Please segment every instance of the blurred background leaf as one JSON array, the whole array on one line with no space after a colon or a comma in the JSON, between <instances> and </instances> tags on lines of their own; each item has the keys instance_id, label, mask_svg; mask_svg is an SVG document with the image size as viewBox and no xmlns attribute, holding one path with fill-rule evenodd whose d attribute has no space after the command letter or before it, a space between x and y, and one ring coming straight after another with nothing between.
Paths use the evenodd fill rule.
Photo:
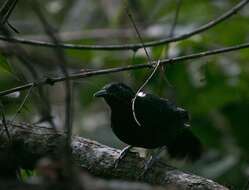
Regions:
<instances>
[{"instance_id":1,"label":"blurred background leaf","mask_svg":"<svg viewBox=\"0 0 249 190\"><path fill-rule=\"evenodd\" d=\"M249 50L243 50L189 61L182 61L177 64L166 66L164 70L158 71L146 87L145 91L167 98L190 111L194 133L202 140L205 148L205 154L201 160L193 164L171 163L177 167L192 171L196 174L208 177L228 186L238 189L242 189L246 183L249 176L249 143L248 139L249 129ZM123 2L119 0L77 0L73 1L63 0L43 0L42 9L50 23L57 29L63 42L78 44L119 44L139 42L137 35L125 12ZM149 75L151 71L144 69L82 79L73 82L74 106L74 133L81 136L97 140L110 146L119 148L126 146L114 136L110 129L109 110L103 100L93 98L93 93L107 83L115 81L126 82L136 91ZM198 52L247 42L249 38L248 11L248 6L230 19L209 30L185 40L160 47L147 48L153 59L180 56ZM144 41L155 40L168 37L174 18L177 5L175 0L161 0L151 1L133 0L129 2L134 19L139 29ZM147 59L143 49L136 51L86 51L69 49L64 51L67 56L69 72L72 73L94 69L116 67L132 64L140 64L147 63ZM176 26L175 35L186 33L220 15L240 1L236 0L212 1L208 0L183 0ZM0 89L4 90L24 83L31 80L29 71L23 67L18 59L14 56L11 48L5 44L1 42L0 47ZM15 35L21 38L48 41L39 21L29 5L28 1L21 1L17 6L10 18L10 22L17 28L20 33ZM28 54L33 66L39 74L39 80L60 74L57 66L57 61L52 49L42 47L22 46ZM52 110L52 115L57 125L62 127L64 112L64 86L59 83L51 87L44 87L45 95L50 99ZM37 122L39 118L39 104L43 105L38 92L34 90L26 107L18 116L18 120L23 121ZM22 92L17 98L2 101L7 111L7 117L12 118L27 92Z\"/></svg>"}]
</instances>

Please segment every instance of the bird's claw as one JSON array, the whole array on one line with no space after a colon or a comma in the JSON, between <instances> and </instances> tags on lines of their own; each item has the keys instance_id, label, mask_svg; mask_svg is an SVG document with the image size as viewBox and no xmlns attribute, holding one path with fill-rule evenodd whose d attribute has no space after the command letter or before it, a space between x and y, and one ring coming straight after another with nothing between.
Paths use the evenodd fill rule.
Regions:
<instances>
[{"instance_id":1,"label":"bird's claw","mask_svg":"<svg viewBox=\"0 0 249 190\"><path fill-rule=\"evenodd\" d=\"M155 154L151 156L150 157L145 163L144 165L144 169L140 176L140 179L144 178L149 169L151 169L154 163L158 161L160 158L160 154L163 150L165 147L161 147L156 154Z\"/></svg>"},{"instance_id":2,"label":"bird's claw","mask_svg":"<svg viewBox=\"0 0 249 190\"><path fill-rule=\"evenodd\" d=\"M154 156L150 156L150 158L145 162L143 171L140 175L139 178L141 179L145 177L145 175L147 172L152 166L156 160L152 157Z\"/></svg>"},{"instance_id":3,"label":"bird's claw","mask_svg":"<svg viewBox=\"0 0 249 190\"><path fill-rule=\"evenodd\" d=\"M115 160L114 164L114 168L117 168L120 162L127 154L132 147L133 146L128 146L126 147L120 152L119 157Z\"/></svg>"}]
</instances>

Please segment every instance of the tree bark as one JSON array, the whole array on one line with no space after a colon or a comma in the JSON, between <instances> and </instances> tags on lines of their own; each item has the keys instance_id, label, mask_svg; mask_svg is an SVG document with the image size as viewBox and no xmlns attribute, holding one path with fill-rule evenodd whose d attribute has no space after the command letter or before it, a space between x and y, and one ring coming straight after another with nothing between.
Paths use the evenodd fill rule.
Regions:
<instances>
[{"instance_id":1,"label":"tree bark","mask_svg":"<svg viewBox=\"0 0 249 190\"><path fill-rule=\"evenodd\" d=\"M102 178L115 179L119 179L129 181L139 181L148 183L152 185L159 185L166 189L169 187L182 190L226 190L229 189L211 180L198 176L184 172L160 162L155 163L151 169L146 174L143 178L139 177L143 170L145 159L139 156L138 153L130 152L127 155L119 164L118 168L114 169L114 161L119 157L120 150L106 146L94 141L79 137L72 137L72 154L74 163L79 166L85 169L94 175ZM66 136L64 132L60 131L55 131L54 129L25 123L7 123L6 127L0 122L0 158L6 158L5 154L10 153L9 149L11 148L12 156L7 161L25 168L33 168L38 159L47 156L60 157L65 146L65 142ZM6 160L0 160L0 167L6 167ZM5 128L7 127L12 140L9 141Z\"/></svg>"}]
</instances>

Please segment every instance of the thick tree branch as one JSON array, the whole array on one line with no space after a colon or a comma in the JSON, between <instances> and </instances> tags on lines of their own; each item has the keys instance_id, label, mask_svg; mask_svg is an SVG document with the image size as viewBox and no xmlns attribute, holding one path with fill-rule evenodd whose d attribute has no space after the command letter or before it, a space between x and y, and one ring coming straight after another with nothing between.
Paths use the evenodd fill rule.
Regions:
<instances>
[{"instance_id":1,"label":"thick tree branch","mask_svg":"<svg viewBox=\"0 0 249 190\"><path fill-rule=\"evenodd\" d=\"M239 11L245 6L249 3L249 0L243 0L234 6L229 10L219 17L209 22L190 32L180 35L174 37L170 37L165 39L158 40L144 43L144 45L141 43L133 44L111 45L87 45L65 44L60 44L58 45L62 48L72 49L89 50L104 50L108 51L119 50L136 50L145 47L153 47L178 41L186 39L191 37L194 35L199 34L211 28L228 19ZM23 44L36 46L53 47L59 47L53 43L49 42L40 41L32 40L28 40L20 38L8 38L4 36L0 36L0 40L5 41L11 43L19 43Z\"/></svg>"},{"instance_id":2,"label":"thick tree branch","mask_svg":"<svg viewBox=\"0 0 249 190\"><path fill-rule=\"evenodd\" d=\"M145 160L136 153L129 153L119 165L117 169L113 168L115 159L119 156L120 150L109 147L96 142L79 137L74 137L72 140L72 151L74 162L78 165L88 170L92 174L104 178L116 178L124 180L131 180L133 181L138 180L155 185L168 186L172 186L182 190L226 190L228 189L210 180L194 175L186 173L160 162L156 163L152 169L148 171L145 177L139 178L140 174L142 173ZM14 157L14 162L18 162L23 168L31 168L34 166L36 159L47 155L59 156L61 148L65 142L65 133L56 131L52 128L45 127L23 123L8 123L7 125L11 136L13 140L12 142ZM0 152L3 154L9 147L8 139L2 124L0 122ZM0 163L0 164L4 165L7 163Z\"/></svg>"},{"instance_id":3,"label":"thick tree branch","mask_svg":"<svg viewBox=\"0 0 249 190\"><path fill-rule=\"evenodd\" d=\"M172 186L163 187L161 186L150 185L145 183L137 182L130 182L118 180L106 180L99 178L94 177L87 175L84 171L79 177L80 184L78 184L78 187L73 187L74 184L71 184L71 186L70 190L177 190L176 187ZM62 182L54 183L52 187L49 188L48 182L47 184L46 182L47 186L44 186L42 182L38 184L32 184L22 183L14 181L1 181L0 179L0 189L9 190L39 190L56 189L63 190L68 188L65 188L65 182Z\"/></svg>"}]
</instances>

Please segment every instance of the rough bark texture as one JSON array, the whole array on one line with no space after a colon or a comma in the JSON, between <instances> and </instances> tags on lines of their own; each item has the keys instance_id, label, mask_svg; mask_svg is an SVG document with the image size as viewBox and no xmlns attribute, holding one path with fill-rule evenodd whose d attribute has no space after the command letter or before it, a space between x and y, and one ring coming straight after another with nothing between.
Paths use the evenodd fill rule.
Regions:
<instances>
[{"instance_id":1,"label":"rough bark texture","mask_svg":"<svg viewBox=\"0 0 249 190\"><path fill-rule=\"evenodd\" d=\"M72 153L74 162L78 165L88 170L92 174L101 178L116 179L120 179L130 181L140 181L155 185L159 185L165 187L174 187L174 189L187 190L227 190L227 188L216 183L211 180L207 179L191 174L185 173L177 169L160 162L155 163L153 166L142 179L139 177L143 170L145 160L136 153L130 152L120 164L118 168L114 169L114 160L118 157L120 150L103 145L97 142L78 137L72 137ZM64 147L65 143L65 134L56 130L36 125L32 125L25 123L8 123L7 126L12 139L11 159L7 160L18 164L25 168L32 168L38 158L49 155L57 157L61 157L61 151ZM3 124L0 123L0 156L4 159L4 154L9 153L9 142ZM0 162L0 167L6 167L6 159Z\"/></svg>"},{"instance_id":2,"label":"rough bark texture","mask_svg":"<svg viewBox=\"0 0 249 190\"><path fill-rule=\"evenodd\" d=\"M177 190L176 188L172 187L170 187L154 186L144 183L135 182L131 182L116 180L105 180L84 174L80 176L80 184L77 185L77 187L72 187L68 188L68 189L73 190ZM62 190L66 189L64 184L62 183L56 183L51 186L39 184L32 184L22 183L14 181L1 181L0 179L0 189L3 190L51 190L49 189L58 190Z\"/></svg>"}]
</instances>

